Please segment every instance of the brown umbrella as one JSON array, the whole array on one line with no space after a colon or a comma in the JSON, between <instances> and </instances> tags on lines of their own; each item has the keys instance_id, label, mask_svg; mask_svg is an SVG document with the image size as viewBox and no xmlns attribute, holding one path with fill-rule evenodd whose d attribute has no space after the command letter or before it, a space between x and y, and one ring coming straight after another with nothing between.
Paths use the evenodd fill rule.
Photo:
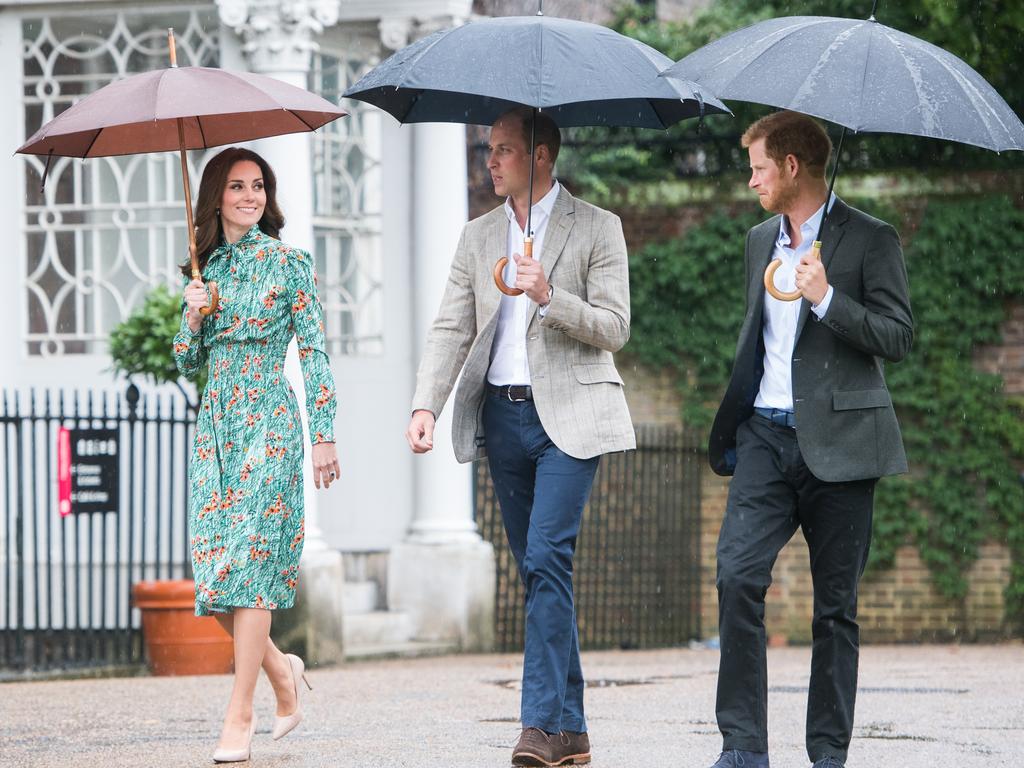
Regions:
<instances>
[{"instance_id":1,"label":"brown umbrella","mask_svg":"<svg viewBox=\"0 0 1024 768\"><path fill-rule=\"evenodd\" d=\"M171 67L122 79L92 93L40 128L17 152L47 156L44 184L52 155L86 158L179 150L180 155L193 279L200 278L185 150L206 148L297 132L312 131L349 113L315 94L266 76L202 67L177 67L173 30L167 30ZM202 314L212 312L218 302L216 285L210 282L211 302Z\"/></svg>"}]
</instances>

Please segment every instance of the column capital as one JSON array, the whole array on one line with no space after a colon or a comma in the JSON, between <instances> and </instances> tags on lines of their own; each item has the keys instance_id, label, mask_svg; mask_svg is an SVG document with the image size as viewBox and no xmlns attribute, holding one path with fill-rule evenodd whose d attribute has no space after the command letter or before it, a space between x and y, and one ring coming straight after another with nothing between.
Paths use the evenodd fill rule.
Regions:
<instances>
[{"instance_id":1,"label":"column capital","mask_svg":"<svg viewBox=\"0 0 1024 768\"><path fill-rule=\"evenodd\" d=\"M389 51L396 51L411 43L443 29L464 24L469 19L458 15L449 14L425 18L416 18L406 15L386 16L381 18L378 25L382 46Z\"/></svg>"},{"instance_id":2,"label":"column capital","mask_svg":"<svg viewBox=\"0 0 1024 768\"><path fill-rule=\"evenodd\" d=\"M319 49L314 37L339 21L340 0L216 0L221 22L235 31L243 40L243 50L253 71L264 73L271 72L306 72L310 69L312 53Z\"/></svg>"}]
</instances>

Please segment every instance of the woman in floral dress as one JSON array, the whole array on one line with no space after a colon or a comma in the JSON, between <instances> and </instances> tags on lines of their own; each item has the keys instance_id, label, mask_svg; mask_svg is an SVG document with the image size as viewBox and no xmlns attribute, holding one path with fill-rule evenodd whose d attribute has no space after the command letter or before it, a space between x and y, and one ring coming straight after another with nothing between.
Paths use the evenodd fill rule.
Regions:
<instances>
[{"instance_id":1,"label":"woman in floral dress","mask_svg":"<svg viewBox=\"0 0 1024 768\"><path fill-rule=\"evenodd\" d=\"M286 349L292 337L296 337L305 388L315 485L328 487L339 473L333 433L336 406L334 382L324 344L322 312L310 255L276 239L284 221L276 201L276 181L272 170L260 156L246 149L229 148L210 160L203 174L196 207L197 252L204 281L215 281L219 290L218 307L204 319L199 310L210 304L205 282L194 279L185 287L181 327L172 344L178 369L189 377L208 364L209 378L200 408L190 466L190 538L194 571L197 615L213 615L234 638L235 682L214 760L220 763L248 760L254 724L253 695L260 666L266 671L278 699L273 738L281 738L301 720L298 683L305 670L299 657L283 654L270 639L271 611L293 606L304 532L302 426L296 398L284 374Z\"/></svg>"}]
</instances>

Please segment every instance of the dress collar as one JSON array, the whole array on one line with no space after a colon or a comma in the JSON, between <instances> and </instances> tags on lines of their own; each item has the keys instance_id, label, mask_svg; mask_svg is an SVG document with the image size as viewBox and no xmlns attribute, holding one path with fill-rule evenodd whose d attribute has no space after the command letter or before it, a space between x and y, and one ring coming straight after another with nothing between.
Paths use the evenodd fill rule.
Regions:
<instances>
[{"instance_id":1,"label":"dress collar","mask_svg":"<svg viewBox=\"0 0 1024 768\"><path fill-rule=\"evenodd\" d=\"M256 244L265 236L258 224L254 224L239 240L234 243L227 243L222 234L220 244L211 255L211 259L218 256L239 254L246 253L245 247Z\"/></svg>"}]
</instances>

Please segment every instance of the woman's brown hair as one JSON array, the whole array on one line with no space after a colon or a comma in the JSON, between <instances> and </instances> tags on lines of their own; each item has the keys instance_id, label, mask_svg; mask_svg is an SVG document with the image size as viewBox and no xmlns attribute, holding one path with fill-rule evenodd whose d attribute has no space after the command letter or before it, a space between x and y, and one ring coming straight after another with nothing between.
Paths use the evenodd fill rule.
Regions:
<instances>
[{"instance_id":1,"label":"woman's brown hair","mask_svg":"<svg viewBox=\"0 0 1024 768\"><path fill-rule=\"evenodd\" d=\"M220 205L230 172L235 163L242 161L252 161L260 167L266 196L266 204L258 226L266 235L278 239L285 220L276 200L276 176L266 160L252 150L238 147L230 147L219 153L208 162L203 172L196 203L195 217L197 253L200 272L204 269L212 252L222 244L223 232L219 212ZM180 269L187 279L192 276L191 263L187 262Z\"/></svg>"}]
</instances>

